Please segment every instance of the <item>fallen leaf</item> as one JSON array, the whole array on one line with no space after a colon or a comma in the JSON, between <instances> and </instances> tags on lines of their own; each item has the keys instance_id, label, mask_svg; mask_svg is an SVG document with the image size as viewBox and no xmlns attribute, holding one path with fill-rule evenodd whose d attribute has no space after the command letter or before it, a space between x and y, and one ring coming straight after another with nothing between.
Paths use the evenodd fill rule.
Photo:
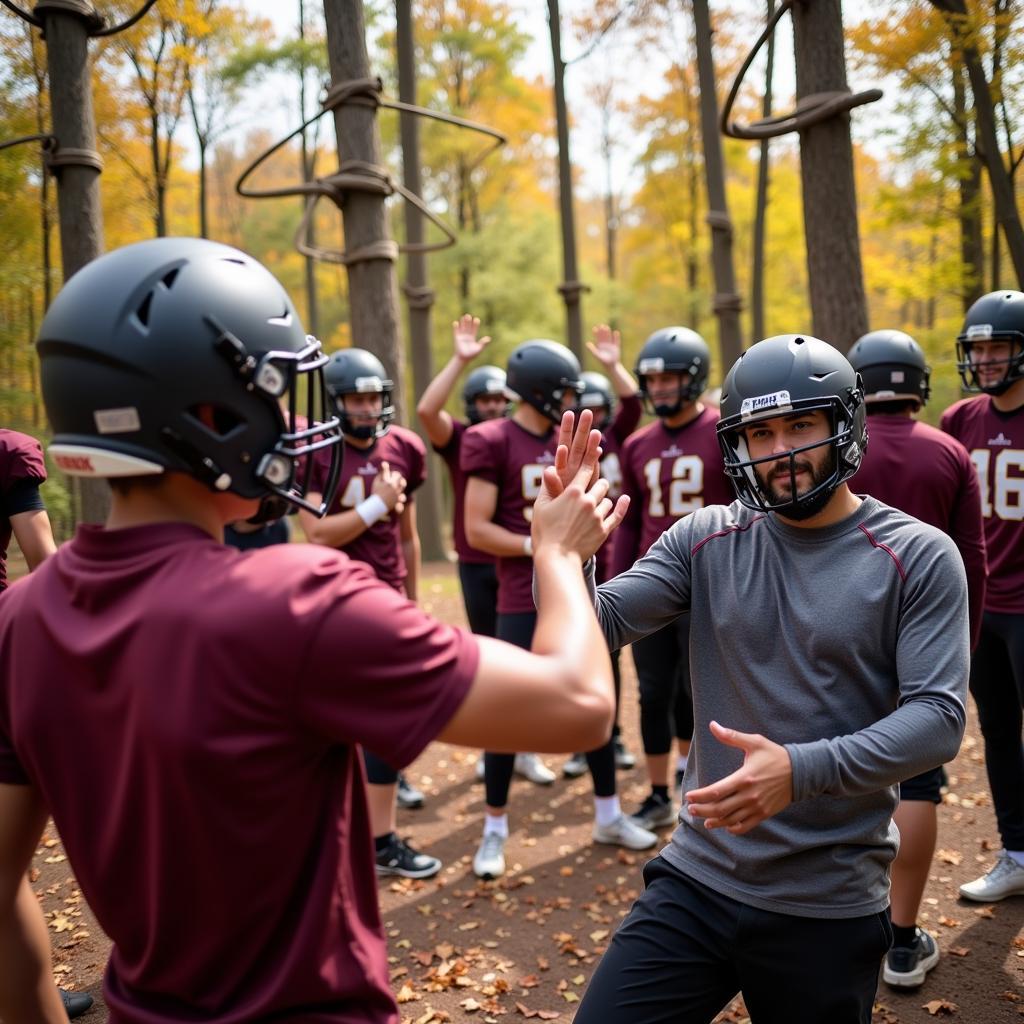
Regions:
<instances>
[{"instance_id":1,"label":"fallen leaf","mask_svg":"<svg viewBox=\"0 0 1024 1024\"><path fill-rule=\"evenodd\" d=\"M936 853L936 858L944 863L956 866L960 865L963 859L962 853L953 850L939 849Z\"/></svg>"},{"instance_id":2,"label":"fallen leaf","mask_svg":"<svg viewBox=\"0 0 1024 1024\"><path fill-rule=\"evenodd\" d=\"M960 957L965 957L970 954L970 950L968 947L960 946L955 946L948 949L948 954Z\"/></svg>"},{"instance_id":3,"label":"fallen leaf","mask_svg":"<svg viewBox=\"0 0 1024 1024\"><path fill-rule=\"evenodd\" d=\"M954 1003L941 999L936 999L922 1005L922 1008L926 1010L930 1015L935 1016L940 1014L947 1015L951 1015L958 1011L958 1006Z\"/></svg>"},{"instance_id":4,"label":"fallen leaf","mask_svg":"<svg viewBox=\"0 0 1024 1024\"><path fill-rule=\"evenodd\" d=\"M421 998L413 989L409 983L404 983L395 997L399 1004L415 1001Z\"/></svg>"}]
</instances>

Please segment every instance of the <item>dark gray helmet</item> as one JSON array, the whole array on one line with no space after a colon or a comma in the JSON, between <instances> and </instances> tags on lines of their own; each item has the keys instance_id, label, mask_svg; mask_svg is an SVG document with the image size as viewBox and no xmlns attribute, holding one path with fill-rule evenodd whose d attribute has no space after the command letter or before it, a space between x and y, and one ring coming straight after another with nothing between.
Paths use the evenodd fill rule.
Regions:
<instances>
[{"instance_id":1,"label":"dark gray helmet","mask_svg":"<svg viewBox=\"0 0 1024 1024\"><path fill-rule=\"evenodd\" d=\"M507 387L523 401L555 423L559 423L562 415L562 402L566 391L571 390L578 395L583 393L580 365L576 357L568 348L552 340L536 339L521 343L510 355L507 374Z\"/></svg>"},{"instance_id":2,"label":"dark gray helmet","mask_svg":"<svg viewBox=\"0 0 1024 1024\"><path fill-rule=\"evenodd\" d=\"M671 326L657 330L648 337L638 354L635 371L639 386L639 392L649 412L661 418L671 417L680 412L685 403L695 401L705 389L710 367L710 354L707 344L701 336L689 328L680 326ZM646 374L664 372L687 374L690 380L681 386L675 403L653 405L649 395L646 379Z\"/></svg>"},{"instance_id":3,"label":"dark gray helmet","mask_svg":"<svg viewBox=\"0 0 1024 1024\"><path fill-rule=\"evenodd\" d=\"M1024 379L1024 292L1011 290L989 292L974 302L968 311L960 334L957 339L957 365L965 391L1001 395L1017 380ZM1002 378L997 384L982 386L975 366L970 359L972 344L981 341L1006 341L1011 343L1011 354Z\"/></svg>"},{"instance_id":4,"label":"dark gray helmet","mask_svg":"<svg viewBox=\"0 0 1024 1024\"><path fill-rule=\"evenodd\" d=\"M851 364L861 375L866 403L901 401L914 401L922 408L930 397L930 370L923 351L915 340L904 332L883 328L864 335L849 349L848 358Z\"/></svg>"},{"instance_id":5,"label":"dark gray helmet","mask_svg":"<svg viewBox=\"0 0 1024 1024\"><path fill-rule=\"evenodd\" d=\"M781 335L759 342L743 353L729 372L722 387L721 416L717 430L726 468L742 504L755 510L776 511L791 519L806 519L822 509L838 486L857 472L867 445L866 415L860 377L847 359L833 346L807 335ZM828 438L789 451L790 497L784 501L774 501L756 473L757 465L781 460L779 455L750 459L744 431L758 421L819 409L830 418L831 430ZM796 496L796 455L826 445L831 449L831 473L804 495Z\"/></svg>"},{"instance_id":6,"label":"dark gray helmet","mask_svg":"<svg viewBox=\"0 0 1024 1024\"><path fill-rule=\"evenodd\" d=\"M479 423L481 418L475 404L477 398L482 396L499 394L508 397L506 387L506 372L499 367L491 365L485 365L476 368L467 376L463 389L462 396L467 420L472 424Z\"/></svg>"},{"instance_id":7,"label":"dark gray helmet","mask_svg":"<svg viewBox=\"0 0 1024 1024\"><path fill-rule=\"evenodd\" d=\"M357 348L348 348L336 352L331 355L324 372L328 391L335 402L335 410L340 420L343 432L350 436L365 439L383 436L396 413L392 398L394 385L380 360L370 352ZM345 394L376 393L382 395L382 407L374 426L355 426L346 412L343 400Z\"/></svg>"},{"instance_id":8,"label":"dark gray helmet","mask_svg":"<svg viewBox=\"0 0 1024 1024\"><path fill-rule=\"evenodd\" d=\"M324 387L323 368L326 360L316 339L306 335L290 299L277 279L251 256L231 247L203 239L161 238L130 245L102 256L75 273L57 296L41 325L38 341L43 396L54 432L52 451L56 465L70 474L99 477L135 477L173 470L191 475L215 490L232 492L246 498L277 499L278 515L284 501L322 514L334 497L342 436ZM316 509L305 501L315 450L331 448L331 464L321 506Z\"/></svg>"},{"instance_id":9,"label":"dark gray helmet","mask_svg":"<svg viewBox=\"0 0 1024 1024\"><path fill-rule=\"evenodd\" d=\"M595 411L594 427L601 429L612 417L617 401L617 397L607 377L599 372L587 371L580 375L584 385L584 390L580 397L579 408L589 408Z\"/></svg>"}]
</instances>

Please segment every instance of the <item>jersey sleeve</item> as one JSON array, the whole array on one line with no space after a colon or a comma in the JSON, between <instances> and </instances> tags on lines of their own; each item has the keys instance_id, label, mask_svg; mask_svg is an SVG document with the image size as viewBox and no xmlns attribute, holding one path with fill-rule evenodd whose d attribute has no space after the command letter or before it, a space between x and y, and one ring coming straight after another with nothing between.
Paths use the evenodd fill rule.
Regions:
<instances>
[{"instance_id":1,"label":"jersey sleeve","mask_svg":"<svg viewBox=\"0 0 1024 1024\"><path fill-rule=\"evenodd\" d=\"M32 480L38 484L46 481L47 475L42 448L38 441L25 435L8 432L0 448L0 492L7 493L21 481Z\"/></svg>"},{"instance_id":2,"label":"jersey sleeve","mask_svg":"<svg viewBox=\"0 0 1024 1024\"><path fill-rule=\"evenodd\" d=\"M629 496L630 502L625 518L616 531L612 539L613 544L610 571L610 576L614 577L632 567L636 559L639 543L642 518L643 494L633 470L629 446L623 449L620 460L623 493Z\"/></svg>"},{"instance_id":3,"label":"jersey sleeve","mask_svg":"<svg viewBox=\"0 0 1024 1024\"><path fill-rule=\"evenodd\" d=\"M495 485L500 487L499 469L500 461L495 450L495 444L487 432L477 426L466 431L463 437L460 458L460 466L465 475L479 477Z\"/></svg>"},{"instance_id":4,"label":"jersey sleeve","mask_svg":"<svg viewBox=\"0 0 1024 1024\"><path fill-rule=\"evenodd\" d=\"M0 514L9 518L20 513L40 511L45 511L45 505L40 492L40 483L38 479L32 478L24 478L14 482L8 490L0 495Z\"/></svg>"},{"instance_id":5,"label":"jersey sleeve","mask_svg":"<svg viewBox=\"0 0 1024 1024\"><path fill-rule=\"evenodd\" d=\"M12 785L29 785L30 781L19 760L10 737L4 725L0 722L0 783Z\"/></svg>"},{"instance_id":6,"label":"jersey sleeve","mask_svg":"<svg viewBox=\"0 0 1024 1024\"><path fill-rule=\"evenodd\" d=\"M611 432L621 445L636 429L642 416L642 403L638 395L632 395L621 399L611 427Z\"/></svg>"},{"instance_id":7,"label":"jersey sleeve","mask_svg":"<svg viewBox=\"0 0 1024 1024\"><path fill-rule=\"evenodd\" d=\"M960 446L958 457L961 481L954 506L951 513L950 534L963 560L967 578L971 644L972 651L979 640L986 588L987 564L979 478L967 451Z\"/></svg>"},{"instance_id":8,"label":"jersey sleeve","mask_svg":"<svg viewBox=\"0 0 1024 1024\"><path fill-rule=\"evenodd\" d=\"M422 486L426 480L427 474L426 449L423 440L414 432L410 431L406 437L409 465L410 469L407 481L406 493L410 495Z\"/></svg>"},{"instance_id":9,"label":"jersey sleeve","mask_svg":"<svg viewBox=\"0 0 1024 1024\"><path fill-rule=\"evenodd\" d=\"M477 670L479 655L476 639L465 630L439 623L391 587L377 580L367 566L350 562L342 592L333 597L309 640L299 678L297 713L305 728L334 742L360 743L397 769L407 765L438 735L464 700Z\"/></svg>"}]
</instances>

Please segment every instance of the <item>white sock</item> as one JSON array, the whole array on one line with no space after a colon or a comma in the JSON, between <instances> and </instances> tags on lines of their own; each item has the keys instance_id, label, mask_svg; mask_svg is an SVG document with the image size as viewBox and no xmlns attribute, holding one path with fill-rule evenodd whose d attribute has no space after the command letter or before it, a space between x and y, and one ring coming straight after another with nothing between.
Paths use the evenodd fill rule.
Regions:
<instances>
[{"instance_id":1,"label":"white sock","mask_svg":"<svg viewBox=\"0 0 1024 1024\"><path fill-rule=\"evenodd\" d=\"M676 766L677 771L685 772L688 762L688 755L678 754Z\"/></svg>"},{"instance_id":2,"label":"white sock","mask_svg":"<svg viewBox=\"0 0 1024 1024\"><path fill-rule=\"evenodd\" d=\"M1019 866L1024 867L1024 850L1020 851L1014 850L1005 850L1006 855L1011 859Z\"/></svg>"},{"instance_id":3,"label":"white sock","mask_svg":"<svg viewBox=\"0 0 1024 1024\"><path fill-rule=\"evenodd\" d=\"M507 814L496 815L485 814L484 831L484 836L491 834L496 834L504 838L508 838L509 834L508 819Z\"/></svg>"},{"instance_id":4,"label":"white sock","mask_svg":"<svg viewBox=\"0 0 1024 1024\"><path fill-rule=\"evenodd\" d=\"M616 821L621 814L621 808L617 795L605 797L594 796L595 817L598 827L608 827Z\"/></svg>"}]
</instances>

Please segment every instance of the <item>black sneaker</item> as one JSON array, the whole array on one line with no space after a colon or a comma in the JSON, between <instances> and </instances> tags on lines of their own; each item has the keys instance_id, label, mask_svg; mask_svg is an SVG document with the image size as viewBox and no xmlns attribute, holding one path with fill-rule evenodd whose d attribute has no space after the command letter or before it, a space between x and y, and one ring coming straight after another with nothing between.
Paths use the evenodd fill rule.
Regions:
<instances>
[{"instance_id":1,"label":"black sneaker","mask_svg":"<svg viewBox=\"0 0 1024 1024\"><path fill-rule=\"evenodd\" d=\"M60 988L58 989L64 1007L69 1019L73 1019L83 1014L91 1008L93 1004L93 998L86 993L73 992Z\"/></svg>"},{"instance_id":2,"label":"black sneaker","mask_svg":"<svg viewBox=\"0 0 1024 1024\"><path fill-rule=\"evenodd\" d=\"M425 800L423 793L409 783L404 774L399 774L397 785L396 801L399 807L406 809L417 809L423 807Z\"/></svg>"},{"instance_id":3,"label":"black sneaker","mask_svg":"<svg viewBox=\"0 0 1024 1024\"><path fill-rule=\"evenodd\" d=\"M394 836L389 845L376 853L376 870L378 875L394 875L414 879L423 879L432 877L440 871L443 863L438 859L419 852L398 836Z\"/></svg>"},{"instance_id":4,"label":"black sneaker","mask_svg":"<svg viewBox=\"0 0 1024 1024\"><path fill-rule=\"evenodd\" d=\"M890 986L900 988L916 988L922 985L928 972L936 965L939 959L939 950L933 937L927 932L917 927L915 941L912 946L893 946L886 955L883 970L883 980Z\"/></svg>"},{"instance_id":5,"label":"black sneaker","mask_svg":"<svg viewBox=\"0 0 1024 1024\"><path fill-rule=\"evenodd\" d=\"M637 812L630 816L633 823L647 830L652 830L677 823L677 814L672 800L652 793L647 796Z\"/></svg>"}]
</instances>

